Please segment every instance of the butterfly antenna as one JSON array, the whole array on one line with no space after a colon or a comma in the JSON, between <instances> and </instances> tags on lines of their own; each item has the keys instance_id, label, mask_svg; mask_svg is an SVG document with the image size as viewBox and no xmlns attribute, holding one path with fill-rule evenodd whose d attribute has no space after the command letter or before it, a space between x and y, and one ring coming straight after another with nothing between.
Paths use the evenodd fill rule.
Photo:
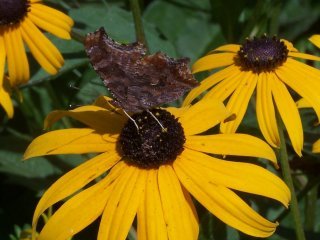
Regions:
<instances>
[{"instance_id":1,"label":"butterfly antenna","mask_svg":"<svg viewBox=\"0 0 320 240\"><path fill-rule=\"evenodd\" d=\"M155 119L162 129L163 132L166 132L167 130L167 129L163 127L163 126L159 120L157 118L151 111L147 109L146 111Z\"/></svg>"},{"instance_id":2,"label":"butterfly antenna","mask_svg":"<svg viewBox=\"0 0 320 240\"><path fill-rule=\"evenodd\" d=\"M123 109L122 110L129 119L133 122L136 127L138 132L139 132L139 127L135 120Z\"/></svg>"}]
</instances>

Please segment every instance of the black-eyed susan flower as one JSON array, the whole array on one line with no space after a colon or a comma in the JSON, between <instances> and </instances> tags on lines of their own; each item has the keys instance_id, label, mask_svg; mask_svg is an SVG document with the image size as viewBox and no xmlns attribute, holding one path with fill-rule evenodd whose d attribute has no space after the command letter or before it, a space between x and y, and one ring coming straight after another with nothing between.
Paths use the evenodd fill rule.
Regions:
<instances>
[{"instance_id":1,"label":"black-eyed susan flower","mask_svg":"<svg viewBox=\"0 0 320 240\"><path fill-rule=\"evenodd\" d=\"M150 110L159 122L147 111L135 114L131 116L138 126L119 113L117 109L111 109L107 107L105 98L100 98L95 105L80 107L74 110L53 112L46 118L46 128L63 116L71 117L85 124L87 128L76 128L57 130L43 134L34 140L25 152L25 159L42 155L65 154L101 153L67 173L55 182L45 193L38 204L34 214L33 227L35 232L38 220L42 213L57 202L69 197L67 201L54 213L39 233L38 240L58 240L67 239L83 229L100 216L101 218L97 239L125 239L135 218L137 219L137 239L197 239L199 230L197 213L191 195L212 213L229 225L252 236L265 237L272 235L278 224L269 221L261 216L242 200L233 190L260 195L276 200L287 206L290 199L290 191L280 178L261 167L250 163L227 161L208 154L258 157L268 159L276 164L276 160L273 150L263 140L244 134L199 135L224 119L229 114L223 104L217 101L203 100L190 107L176 108L172 107Z\"/></svg>"},{"instance_id":2,"label":"black-eyed susan flower","mask_svg":"<svg viewBox=\"0 0 320 240\"><path fill-rule=\"evenodd\" d=\"M0 0L0 78L3 77L3 70L7 64L10 86L13 87L25 83L29 80L29 66L25 48L25 43L32 54L44 70L51 74L56 74L59 68L63 65L64 61L62 55L54 45L40 30L44 30L60 38L66 39L70 39L70 32L73 24L73 20L63 13L41 3L41 0ZM1 79L0 102L10 117L10 112L8 112L8 101L6 94L4 98L4 92L8 93L3 84Z\"/></svg>"},{"instance_id":3,"label":"black-eyed susan flower","mask_svg":"<svg viewBox=\"0 0 320 240\"><path fill-rule=\"evenodd\" d=\"M309 41L313 43L315 45L320 48L320 35L319 34L315 34L317 35L314 35L309 38Z\"/></svg>"},{"instance_id":4,"label":"black-eyed susan flower","mask_svg":"<svg viewBox=\"0 0 320 240\"><path fill-rule=\"evenodd\" d=\"M184 101L184 105L188 105L198 96L203 92L211 88L205 96L205 98L215 98L224 101L228 98L227 108L236 115L235 121L231 121L221 124L220 130L225 133L231 133L236 131L240 124L245 114L249 101L256 89L256 113L259 126L263 135L268 143L274 147L279 147L280 142L276 117L275 105L283 121L294 149L297 154L301 156L301 151L303 147L303 131L301 121L297 107L289 91L288 87L306 99L311 105L320 120L320 71L299 61L295 60L295 58L314 60L320 61L320 57L298 52L290 42L273 37L263 36L259 38L248 39L243 45L230 44L219 47L197 61L193 66L193 73L212 69L223 68L202 81L201 85L190 92Z\"/></svg>"}]
</instances>

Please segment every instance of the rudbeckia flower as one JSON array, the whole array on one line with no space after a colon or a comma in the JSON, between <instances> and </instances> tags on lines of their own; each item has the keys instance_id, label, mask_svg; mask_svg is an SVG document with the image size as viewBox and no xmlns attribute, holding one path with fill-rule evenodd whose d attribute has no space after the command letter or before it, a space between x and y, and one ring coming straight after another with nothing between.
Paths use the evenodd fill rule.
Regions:
<instances>
[{"instance_id":1,"label":"rudbeckia flower","mask_svg":"<svg viewBox=\"0 0 320 240\"><path fill-rule=\"evenodd\" d=\"M70 39L70 32L73 25L73 20L63 13L50 7L43 5L40 0L0 0L0 78L4 77L3 76L6 63L7 65L10 86L13 87L25 83L29 80L29 66L24 44L28 45L29 50L44 70L51 74L56 74L59 68L63 65L64 61L62 56L58 49L51 42L40 30L40 28L60 38L66 39ZM8 105L7 94L4 98L4 92L8 93L3 84L3 79L1 79L0 90L0 102L10 118L12 115L5 106Z\"/></svg>"},{"instance_id":2,"label":"rudbeckia flower","mask_svg":"<svg viewBox=\"0 0 320 240\"><path fill-rule=\"evenodd\" d=\"M195 62L193 66L193 73L214 69L222 68L201 82L201 85L190 92L184 101L184 105L188 105L197 97L206 90L210 89L205 96L205 98L214 98L224 101L228 98L227 108L236 115L236 120L220 124L220 130L224 133L231 133L236 132L245 114L249 101L256 89L256 113L259 126L264 137L269 144L274 147L279 147L280 141L277 123L275 106L285 126L294 149L300 157L303 146L303 129L299 113L288 87L309 102L320 120L320 71L301 62L294 59L297 58L320 61L320 57L298 52L290 42L273 37L263 36L259 38L247 39L243 45L230 44L219 47Z\"/></svg>"},{"instance_id":3,"label":"rudbeckia flower","mask_svg":"<svg viewBox=\"0 0 320 240\"><path fill-rule=\"evenodd\" d=\"M310 37L309 40L311 42L315 45L320 48L320 35L314 35Z\"/></svg>"},{"instance_id":4,"label":"rudbeckia flower","mask_svg":"<svg viewBox=\"0 0 320 240\"><path fill-rule=\"evenodd\" d=\"M236 134L200 135L227 117L228 113L222 102L203 100L192 106L177 108L171 107L146 111L132 115L130 120L117 109L107 108L106 98L100 98L95 105L85 106L68 111L55 111L47 117L45 126L49 127L52 123L65 116L72 117L88 127L57 130L42 134L30 144L24 155L25 159L38 156L60 154L100 153L64 175L53 184L44 194L40 200L35 211L33 221L33 228L35 232L38 219L44 211L59 201L68 198L64 204L54 213L39 233L38 240L58 240L67 239L82 230L102 214L97 239L125 239L135 218L137 219L137 239L197 239L199 230L197 213L191 195L213 214L229 225L249 235L260 237L267 237L273 234L278 224L269 221L256 212L236 194L233 190L260 195L276 200L287 206L290 199L289 189L280 178L261 167L254 164L219 159L217 155L229 155L265 158L276 164L276 159L273 150L263 141L250 135Z\"/></svg>"}]
</instances>

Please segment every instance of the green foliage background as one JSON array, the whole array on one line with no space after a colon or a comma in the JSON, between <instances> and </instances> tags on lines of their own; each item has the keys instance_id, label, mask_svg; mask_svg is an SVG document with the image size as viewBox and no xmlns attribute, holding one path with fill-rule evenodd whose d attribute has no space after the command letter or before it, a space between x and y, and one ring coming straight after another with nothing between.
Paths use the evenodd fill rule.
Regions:
<instances>
[{"instance_id":1,"label":"green foliage background","mask_svg":"<svg viewBox=\"0 0 320 240\"><path fill-rule=\"evenodd\" d=\"M89 157L87 156L53 156L22 161L23 152L33 139L43 133L43 120L50 111L57 109L67 109L74 106L89 104L98 96L108 94L101 81L88 62L82 44L75 40L69 41L60 40L48 34L48 36L62 52L66 63L57 76L50 76L44 72L28 53L32 70L32 77L28 84L21 86L20 90L24 101L19 101L19 94L14 94L15 116L9 121L1 109L0 116L0 240L17 239L21 229L28 228L37 202L44 190L64 173ZM311 45L307 40L312 34L320 33L320 1L314 0L255 0L196 0L142 0L141 5L146 36L151 52L162 51L173 57L189 57L192 63L198 58L217 46L227 43L242 43L246 37L266 33L270 35L276 34L293 42L299 50L320 55L320 51ZM128 1L114 0L49 0L44 2L68 13L75 21L74 38L85 35L103 25L111 37L120 42L127 43L135 41L134 25ZM301 196L299 202L307 237L307 239L320 239L320 221L318 188L320 167L320 158L310 152L311 144L320 137L319 128L314 127L315 114L308 110L301 110L305 132L305 149L303 159L296 159L291 151L289 156L297 169L295 176L296 187ZM198 207L201 224L200 239L211 239L222 240L253 239L225 225L200 206ZM241 196L249 202L262 214L273 221L283 210L278 204L259 198L242 194ZM292 219L285 214L275 235L270 238L274 240L295 239ZM260 136L252 106L248 110L240 131ZM97 222L73 239L95 239ZM77 123L65 119L54 126L55 129L73 126ZM203 79L207 74L197 74L197 79ZM301 191L306 185L308 190Z\"/></svg>"}]
</instances>

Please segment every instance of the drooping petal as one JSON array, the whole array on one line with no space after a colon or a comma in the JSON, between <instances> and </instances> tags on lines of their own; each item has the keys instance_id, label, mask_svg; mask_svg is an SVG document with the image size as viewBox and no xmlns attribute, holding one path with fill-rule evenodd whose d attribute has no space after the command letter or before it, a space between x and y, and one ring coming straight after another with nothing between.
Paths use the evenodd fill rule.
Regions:
<instances>
[{"instance_id":1,"label":"drooping petal","mask_svg":"<svg viewBox=\"0 0 320 240\"><path fill-rule=\"evenodd\" d=\"M86 227L90 224L101 215L107 201L111 196L112 192L111 190L111 186L113 179L106 177L98 183L91 187L87 189L80 192L70 199L59 208L48 221L42 230L37 238L39 240L63 240L68 239Z\"/></svg>"},{"instance_id":2,"label":"drooping petal","mask_svg":"<svg viewBox=\"0 0 320 240\"><path fill-rule=\"evenodd\" d=\"M312 152L316 153L320 153L320 139L318 140L313 144L312 148Z\"/></svg>"},{"instance_id":3,"label":"drooping petal","mask_svg":"<svg viewBox=\"0 0 320 240\"><path fill-rule=\"evenodd\" d=\"M315 35L311 36L308 40L318 47L320 48L320 35Z\"/></svg>"},{"instance_id":4,"label":"drooping petal","mask_svg":"<svg viewBox=\"0 0 320 240\"><path fill-rule=\"evenodd\" d=\"M44 211L54 204L63 199L69 196L85 186L92 181L107 171L118 162L121 158L115 151L110 153L104 153L97 156L85 162L79 166L70 171L57 180L44 194L40 200L38 204L34 213L33 220L33 229L35 230L39 218ZM115 176L118 176L123 168L123 164L117 164L112 171ZM113 175L109 174L107 178L113 179Z\"/></svg>"},{"instance_id":5,"label":"drooping petal","mask_svg":"<svg viewBox=\"0 0 320 240\"><path fill-rule=\"evenodd\" d=\"M296 52L289 52L288 55L289 57L293 57L305 59L310 60L320 61L320 57L313 55L304 53Z\"/></svg>"},{"instance_id":6,"label":"drooping petal","mask_svg":"<svg viewBox=\"0 0 320 240\"><path fill-rule=\"evenodd\" d=\"M240 162L236 162L214 158L203 153L192 150L186 149L180 156L178 161L183 164L186 171L192 169L199 174L201 174L213 184L220 185L236 190L253 194L255 194L274 199L282 203L287 208L290 200L290 190L281 179L272 173L261 167L253 164Z\"/></svg>"},{"instance_id":7,"label":"drooping petal","mask_svg":"<svg viewBox=\"0 0 320 240\"><path fill-rule=\"evenodd\" d=\"M222 102L215 99L205 99L200 101L193 105L182 114L179 119L181 123L184 130L185 135L192 135L197 134L203 132L216 125L227 117L229 114Z\"/></svg>"},{"instance_id":8,"label":"drooping petal","mask_svg":"<svg viewBox=\"0 0 320 240\"><path fill-rule=\"evenodd\" d=\"M235 54L233 53L213 53L215 54L210 54L203 57L199 59L193 64L192 68L192 72L195 73L207 70L210 70L215 68L222 67L234 64L234 60Z\"/></svg>"},{"instance_id":9,"label":"drooping petal","mask_svg":"<svg viewBox=\"0 0 320 240\"><path fill-rule=\"evenodd\" d=\"M158 178L158 170L150 169L148 172L148 176L146 182L146 188L145 193L140 203L137 216L137 222L138 226L137 233L139 240L168 240L168 234L165 219L159 191Z\"/></svg>"},{"instance_id":10,"label":"drooping petal","mask_svg":"<svg viewBox=\"0 0 320 240\"><path fill-rule=\"evenodd\" d=\"M230 77L228 77L216 85L205 94L204 99L207 98L213 98L223 101L229 97L241 83L242 79L247 76L245 74L239 73L238 75Z\"/></svg>"},{"instance_id":11,"label":"drooping petal","mask_svg":"<svg viewBox=\"0 0 320 240\"><path fill-rule=\"evenodd\" d=\"M159 168L158 177L159 190L163 209L163 211L168 233L168 239L188 239L193 240L198 238L198 230L197 221L189 204L185 197L178 179L174 171L171 166L167 165L163 165Z\"/></svg>"},{"instance_id":12,"label":"drooping petal","mask_svg":"<svg viewBox=\"0 0 320 240\"><path fill-rule=\"evenodd\" d=\"M210 53L215 52L230 52L237 53L240 49L241 46L236 44L228 44L224 45L214 49L215 50L210 51Z\"/></svg>"},{"instance_id":13,"label":"drooping petal","mask_svg":"<svg viewBox=\"0 0 320 240\"><path fill-rule=\"evenodd\" d=\"M96 106L91 105L79 107L75 109L67 111L53 111L46 117L44 127L49 128L53 123L66 116L71 117L100 132L104 132L112 134L113 133L119 133L123 127L126 120L123 116L115 112L111 112L103 108Z\"/></svg>"},{"instance_id":14,"label":"drooping petal","mask_svg":"<svg viewBox=\"0 0 320 240\"><path fill-rule=\"evenodd\" d=\"M53 75L57 73L64 63L63 57L59 51L50 41L32 22L32 21L27 18L21 23L21 33L24 40L28 45L31 52L37 61L41 66L44 70Z\"/></svg>"},{"instance_id":15,"label":"drooping petal","mask_svg":"<svg viewBox=\"0 0 320 240\"><path fill-rule=\"evenodd\" d=\"M303 147L303 130L301 121L299 113L296 105L285 85L274 75L273 79L269 79L271 87L272 94L275 100L276 105L278 109L279 113L286 128L293 147L296 153L300 156L302 156L301 152Z\"/></svg>"},{"instance_id":16,"label":"drooping petal","mask_svg":"<svg viewBox=\"0 0 320 240\"><path fill-rule=\"evenodd\" d=\"M229 121L225 123L221 123L220 127L220 131L224 133L232 133L236 131L242 120L244 116L248 106L249 101L251 97L256 86L257 80L257 75L254 74L249 71L244 73L243 74L243 78L240 84L236 90L234 92L230 98L228 102L226 107L231 113L236 115L236 119L233 121Z\"/></svg>"},{"instance_id":17,"label":"drooping petal","mask_svg":"<svg viewBox=\"0 0 320 240\"><path fill-rule=\"evenodd\" d=\"M190 149L194 149L194 150L208 153L225 155L242 156L256 157L268 159L275 164L278 163L274 152L270 146L260 139L246 134L214 134L216 135L196 136L187 136L185 146Z\"/></svg>"},{"instance_id":18,"label":"drooping petal","mask_svg":"<svg viewBox=\"0 0 320 240\"><path fill-rule=\"evenodd\" d=\"M23 43L21 33L21 29L16 27L8 27L3 36L7 55L7 60L9 76L11 86L17 86L28 81L29 79L29 66L28 61Z\"/></svg>"},{"instance_id":19,"label":"drooping petal","mask_svg":"<svg viewBox=\"0 0 320 240\"><path fill-rule=\"evenodd\" d=\"M319 70L308 66L297 61L292 59L287 59L287 64L285 64L281 67L276 70L276 73L279 79L280 79L295 91L301 96L306 99L315 111L320 120L320 94L318 94L320 91L320 75L317 74Z\"/></svg>"},{"instance_id":20,"label":"drooping petal","mask_svg":"<svg viewBox=\"0 0 320 240\"><path fill-rule=\"evenodd\" d=\"M50 7L46 6L42 4L33 4L30 12L27 17L39 27L55 35L60 38L65 39L69 39L71 38L70 34L71 28L74 24L72 19L70 17L63 13Z\"/></svg>"},{"instance_id":21,"label":"drooping petal","mask_svg":"<svg viewBox=\"0 0 320 240\"><path fill-rule=\"evenodd\" d=\"M261 216L252 209L232 191L222 185L215 184L201 172L196 171L190 166L186 166L186 161L180 157L174 163L174 168L181 182L188 191L206 208L212 213L224 222L229 225L247 234L258 237L267 237L273 234L277 225L276 223L272 223ZM257 178L252 181L256 182ZM228 178L225 179L227 182Z\"/></svg>"},{"instance_id":22,"label":"drooping petal","mask_svg":"<svg viewBox=\"0 0 320 240\"><path fill-rule=\"evenodd\" d=\"M183 107L188 105L202 93L214 85L226 78L231 78L238 75L240 73L241 73L238 67L234 65L230 65L232 66L227 67L224 69L213 74L201 82L200 86L196 87L197 88L192 89L186 97L183 103Z\"/></svg>"},{"instance_id":23,"label":"drooping petal","mask_svg":"<svg viewBox=\"0 0 320 240\"><path fill-rule=\"evenodd\" d=\"M116 149L115 142L110 142L104 138L101 134L96 133L93 129L85 129L75 128L73 129L67 129L52 131L44 134L36 138L32 142L28 147L24 154L24 159L40 156L48 155L63 154L80 154L85 153L104 152Z\"/></svg>"},{"instance_id":24,"label":"drooping petal","mask_svg":"<svg viewBox=\"0 0 320 240\"><path fill-rule=\"evenodd\" d=\"M127 165L125 170L122 172L122 176L114 183L114 188L112 191L112 196L106 205L100 224L98 236L98 240L102 240L106 239L113 240L125 240L128 234L131 225L137 212L139 204L141 199L144 195L146 180L148 171L131 166Z\"/></svg>"},{"instance_id":25,"label":"drooping petal","mask_svg":"<svg viewBox=\"0 0 320 240\"><path fill-rule=\"evenodd\" d=\"M264 137L269 144L274 147L280 147L280 140L277 123L275 115L275 111L272 97L271 88L267 73L260 73L258 79L257 85L256 102L256 113L259 127Z\"/></svg>"}]
</instances>

